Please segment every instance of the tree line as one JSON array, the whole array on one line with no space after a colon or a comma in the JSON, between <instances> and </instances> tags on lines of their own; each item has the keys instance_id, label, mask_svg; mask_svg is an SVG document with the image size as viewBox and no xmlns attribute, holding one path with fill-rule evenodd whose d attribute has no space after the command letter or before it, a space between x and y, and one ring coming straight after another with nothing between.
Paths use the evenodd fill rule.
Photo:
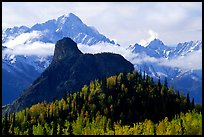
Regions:
<instances>
[{"instance_id":1,"label":"tree line","mask_svg":"<svg viewBox=\"0 0 204 137\"><path fill-rule=\"evenodd\" d=\"M202 106L194 104L194 99L190 100L189 94L185 97L178 91L174 90L172 86L169 87L166 79L163 85L159 79L156 83L147 75L134 71L126 74L122 73L117 75L98 80L91 81L89 85L86 85L79 91L72 93L65 91L64 96L61 100L53 100L53 102L48 103L44 102L40 102L16 113L6 114L2 119L2 134L7 135L21 135L25 134L30 135L42 134L49 135L76 134L202 134L202 116L201 112Z\"/></svg>"}]
</instances>

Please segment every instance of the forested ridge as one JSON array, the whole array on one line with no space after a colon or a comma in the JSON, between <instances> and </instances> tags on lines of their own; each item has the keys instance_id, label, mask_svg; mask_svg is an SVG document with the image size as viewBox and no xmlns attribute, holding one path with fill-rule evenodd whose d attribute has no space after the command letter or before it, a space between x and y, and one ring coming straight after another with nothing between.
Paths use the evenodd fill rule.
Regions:
<instances>
[{"instance_id":1,"label":"forested ridge","mask_svg":"<svg viewBox=\"0 0 204 137\"><path fill-rule=\"evenodd\" d=\"M7 135L25 135L52 135L93 134L99 135L100 134L148 134L152 135L167 134L202 134L202 114L201 112L202 106L194 104L194 99L190 99L189 94L185 97L179 91L175 90L171 86L169 87L166 79L163 85L160 79L156 82L147 75L142 75L141 72L134 71L126 74L120 73L120 74L99 80L91 81L89 85L86 85L79 91L72 93L65 91L64 96L61 100L54 100L50 103L43 102L33 105L30 107L16 113L6 114L2 119L2 134Z\"/></svg>"}]
</instances>

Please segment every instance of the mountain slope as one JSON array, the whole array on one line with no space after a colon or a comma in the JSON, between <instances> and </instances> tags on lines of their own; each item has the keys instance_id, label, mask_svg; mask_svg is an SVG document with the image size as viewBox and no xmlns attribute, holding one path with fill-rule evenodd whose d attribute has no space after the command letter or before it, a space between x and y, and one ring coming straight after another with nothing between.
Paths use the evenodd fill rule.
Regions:
<instances>
[{"instance_id":1,"label":"mountain slope","mask_svg":"<svg viewBox=\"0 0 204 137\"><path fill-rule=\"evenodd\" d=\"M20 97L15 100L9 107L7 111L18 111L22 109L38 102L45 101L49 102L55 99L59 99L64 96L65 91L71 91L71 92L80 90L80 89L84 84L88 84L91 80L98 79L113 75L117 73L124 72L128 72L134 70L133 65L122 57L121 55L109 53L94 54L84 54L77 48L77 44L69 38L64 38L56 43L54 55L53 59L51 63L47 69L33 82L31 86L26 89L25 90Z\"/></svg>"},{"instance_id":2,"label":"mountain slope","mask_svg":"<svg viewBox=\"0 0 204 137\"><path fill-rule=\"evenodd\" d=\"M50 64L52 57L52 56L45 57L35 56L14 55L12 53L11 55L2 53L2 105L10 104L15 99L21 94L23 90L31 84L44 70Z\"/></svg>"}]
</instances>

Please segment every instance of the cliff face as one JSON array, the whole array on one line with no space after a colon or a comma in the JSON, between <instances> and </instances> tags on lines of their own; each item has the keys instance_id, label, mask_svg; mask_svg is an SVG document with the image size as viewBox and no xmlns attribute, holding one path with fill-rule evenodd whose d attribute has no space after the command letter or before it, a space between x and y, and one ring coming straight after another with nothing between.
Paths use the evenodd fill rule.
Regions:
<instances>
[{"instance_id":1,"label":"cliff face","mask_svg":"<svg viewBox=\"0 0 204 137\"><path fill-rule=\"evenodd\" d=\"M48 68L33 82L31 86L24 90L23 94L17 99L9 106L5 109L4 114L7 110L7 112L11 112L18 111L22 109L30 106L39 102L43 102L44 101L49 102L55 99L61 99L67 91L74 92L80 90L84 84L88 84L92 80L99 79L113 75L117 73L124 72L129 72L134 70L133 66L130 62L126 60L120 55L111 53L91 54L83 54L78 48L76 43L69 38L64 38L58 41L55 46L55 50L54 55L52 62Z\"/></svg>"}]
</instances>

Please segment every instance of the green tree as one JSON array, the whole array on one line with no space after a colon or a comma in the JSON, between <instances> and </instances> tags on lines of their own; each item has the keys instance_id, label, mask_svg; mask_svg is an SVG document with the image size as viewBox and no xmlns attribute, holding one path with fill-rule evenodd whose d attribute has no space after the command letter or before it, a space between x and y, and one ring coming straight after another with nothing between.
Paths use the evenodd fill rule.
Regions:
<instances>
[{"instance_id":1,"label":"green tree","mask_svg":"<svg viewBox=\"0 0 204 137\"><path fill-rule=\"evenodd\" d=\"M167 89L168 87L167 78L165 77L164 85Z\"/></svg>"},{"instance_id":2,"label":"green tree","mask_svg":"<svg viewBox=\"0 0 204 137\"><path fill-rule=\"evenodd\" d=\"M57 121L55 119L52 124L53 129L52 130L52 135L57 135Z\"/></svg>"},{"instance_id":3,"label":"green tree","mask_svg":"<svg viewBox=\"0 0 204 137\"><path fill-rule=\"evenodd\" d=\"M76 122L75 120L72 124L73 130L73 134L77 135L81 135L82 133L83 126L82 128L83 122L83 118L80 116L78 116L76 120Z\"/></svg>"},{"instance_id":4,"label":"green tree","mask_svg":"<svg viewBox=\"0 0 204 137\"><path fill-rule=\"evenodd\" d=\"M14 135L15 134L14 129L14 128L16 124L15 116L16 117L15 113L14 112L13 116L11 128L11 135Z\"/></svg>"},{"instance_id":5,"label":"green tree","mask_svg":"<svg viewBox=\"0 0 204 137\"><path fill-rule=\"evenodd\" d=\"M43 126L39 123L35 126L34 124L33 129L33 134L36 135L44 135L44 133Z\"/></svg>"}]
</instances>

